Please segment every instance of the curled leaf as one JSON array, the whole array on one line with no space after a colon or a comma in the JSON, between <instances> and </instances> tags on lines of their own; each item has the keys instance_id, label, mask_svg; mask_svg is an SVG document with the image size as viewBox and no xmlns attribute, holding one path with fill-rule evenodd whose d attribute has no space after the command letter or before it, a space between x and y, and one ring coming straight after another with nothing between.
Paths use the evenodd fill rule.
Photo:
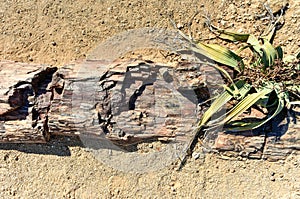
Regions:
<instances>
[{"instance_id":1,"label":"curled leaf","mask_svg":"<svg viewBox=\"0 0 300 199\"><path fill-rule=\"evenodd\" d=\"M231 67L237 71L240 72L244 65L242 58L236 54L232 51L226 48L216 44L210 44L198 43L197 46L197 48L193 48L194 51L199 53L217 62L225 65Z\"/></svg>"}]
</instances>

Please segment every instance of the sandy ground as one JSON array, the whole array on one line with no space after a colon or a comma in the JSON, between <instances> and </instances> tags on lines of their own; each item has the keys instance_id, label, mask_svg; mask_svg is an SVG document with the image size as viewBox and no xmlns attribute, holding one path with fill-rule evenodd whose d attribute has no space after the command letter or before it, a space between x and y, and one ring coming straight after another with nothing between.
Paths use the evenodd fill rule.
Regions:
<instances>
[{"instance_id":1,"label":"sandy ground","mask_svg":"<svg viewBox=\"0 0 300 199\"><path fill-rule=\"evenodd\" d=\"M223 160L219 156L207 154L196 160L191 158L185 166L182 171L176 171L176 164L172 165L155 172L140 174L125 173L111 168L95 159L92 153L86 150L78 138L54 137L49 144L0 144L0 198L142 198L300 198L300 157L290 156L286 161L278 162L268 162L261 160ZM198 9L201 14L207 13L211 15L212 21L215 25L243 32L249 32L259 35L265 29L267 21L255 20L255 16L263 11L262 3L257 0L238 1L222 0L197 1L187 0L183 1L167 0L163 1L125 0L121 1L87 0L76 1L40 0L20 0L10 1L0 1L0 60L11 60L60 66L85 57L92 50L102 41L117 33L130 29L145 27L173 28L169 21L169 17L175 20L178 27L186 31L191 18ZM286 55L296 53L300 45L300 0L289 0L290 8L286 11L284 27L278 31L274 43L282 46ZM203 25L204 19L198 14L193 21L191 28L194 38L204 40L214 38ZM278 3L271 1L272 8L276 10ZM207 42L222 42L216 40Z\"/></svg>"}]
</instances>

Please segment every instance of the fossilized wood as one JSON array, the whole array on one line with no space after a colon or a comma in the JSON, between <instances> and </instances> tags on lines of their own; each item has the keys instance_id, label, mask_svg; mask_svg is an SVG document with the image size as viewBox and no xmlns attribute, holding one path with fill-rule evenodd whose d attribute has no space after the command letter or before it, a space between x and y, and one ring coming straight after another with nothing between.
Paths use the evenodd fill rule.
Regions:
<instances>
[{"instance_id":1,"label":"fossilized wood","mask_svg":"<svg viewBox=\"0 0 300 199\"><path fill-rule=\"evenodd\" d=\"M197 112L197 103L206 100L209 96L207 81L210 85L210 92L215 88L211 85L219 79L210 67L195 63L162 64L136 60L120 60L112 63L100 61L88 61L70 64L59 68L40 65L19 63L8 61L0 62L0 76L2 77L0 91L0 142L35 143L48 141L51 135L90 135L98 137L104 136L119 145L130 145L151 140L162 140L166 141L173 140L186 141L192 139L191 134L202 112ZM218 132L213 136L203 138L203 145L208 146L224 155L234 157L261 158L273 161L286 158L290 154L299 154L300 145L299 116L299 110L295 110L292 116L287 117L283 115L274 120L271 126L252 131L238 133Z\"/></svg>"},{"instance_id":2,"label":"fossilized wood","mask_svg":"<svg viewBox=\"0 0 300 199\"><path fill-rule=\"evenodd\" d=\"M86 132L98 135L102 134L115 142L130 144L139 142L146 139L159 139L166 140L170 138L185 139L197 121L197 104L199 99L194 91L203 96L208 96L208 92L203 86L203 78L199 64L188 64L180 69L178 65L175 71L174 66L140 61L126 61L107 63L99 61L89 61L67 65L60 68L38 65L34 65L11 62L1 62L1 77L6 80L1 86L1 111L0 115L1 121L1 142L46 142L50 136L55 134L70 135L84 134Z\"/></svg>"},{"instance_id":3,"label":"fossilized wood","mask_svg":"<svg viewBox=\"0 0 300 199\"><path fill-rule=\"evenodd\" d=\"M8 61L4 62L0 62L0 75L1 79L0 94L0 142L46 142L49 138L50 135L48 129L48 114L52 93L48 86L52 80L52 76L57 69L58 68L40 65L26 64Z\"/></svg>"},{"instance_id":4,"label":"fossilized wood","mask_svg":"<svg viewBox=\"0 0 300 199\"><path fill-rule=\"evenodd\" d=\"M284 159L291 154L300 155L300 136L299 113L299 108L294 108L296 109L291 110L289 116L284 112L273 119L271 123L267 126L252 131L235 133L225 132L219 133L217 137L214 142L213 148L217 150L222 154L226 156L235 157L242 157L260 159L266 159L270 161L275 161Z\"/></svg>"},{"instance_id":5,"label":"fossilized wood","mask_svg":"<svg viewBox=\"0 0 300 199\"><path fill-rule=\"evenodd\" d=\"M196 92L201 93L203 99L208 96L208 92L203 86L204 81L199 64L190 64L183 68L162 64L148 62L134 61L123 61L111 63L107 63L96 61L87 61L80 64L75 64L63 67L54 74L53 82L59 82L59 88L63 87L63 92L59 93L55 92L49 114L49 127L51 134L83 134L86 132L93 133L100 136L104 135L112 141L121 145L128 145L140 142L144 140L152 139L168 140L176 137L177 140L187 140L198 119L197 111L197 105L199 98Z\"/></svg>"}]
</instances>

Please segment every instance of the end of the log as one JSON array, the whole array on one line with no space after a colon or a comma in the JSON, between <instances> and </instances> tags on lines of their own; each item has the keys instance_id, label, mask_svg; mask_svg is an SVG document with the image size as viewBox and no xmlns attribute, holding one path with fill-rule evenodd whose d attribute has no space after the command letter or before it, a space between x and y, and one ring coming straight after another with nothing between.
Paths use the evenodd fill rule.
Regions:
<instances>
[{"instance_id":1,"label":"end of the log","mask_svg":"<svg viewBox=\"0 0 300 199\"><path fill-rule=\"evenodd\" d=\"M53 75L57 69L56 67L52 67L33 64L29 64L6 61L0 63L1 90L0 91L1 108L0 117L0 142L21 143L46 143L50 138L48 123L48 112L50 109L52 95L52 91L49 87Z\"/></svg>"}]
</instances>

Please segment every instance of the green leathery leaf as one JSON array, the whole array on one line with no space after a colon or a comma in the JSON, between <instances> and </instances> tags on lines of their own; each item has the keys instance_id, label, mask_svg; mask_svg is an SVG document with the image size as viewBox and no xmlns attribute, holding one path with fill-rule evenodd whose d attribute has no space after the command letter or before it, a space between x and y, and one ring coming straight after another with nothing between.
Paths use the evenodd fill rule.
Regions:
<instances>
[{"instance_id":1,"label":"green leathery leaf","mask_svg":"<svg viewBox=\"0 0 300 199\"><path fill-rule=\"evenodd\" d=\"M259 54L260 58L262 56L261 45L258 39L253 35L249 35L247 42L250 46L251 44L251 46L256 53Z\"/></svg>"},{"instance_id":2,"label":"green leathery leaf","mask_svg":"<svg viewBox=\"0 0 300 199\"><path fill-rule=\"evenodd\" d=\"M275 49L277 53L278 57L278 59L282 60L283 58L283 51L281 46L277 46Z\"/></svg>"},{"instance_id":3,"label":"green leathery leaf","mask_svg":"<svg viewBox=\"0 0 300 199\"><path fill-rule=\"evenodd\" d=\"M211 24L210 23L211 28L215 29L214 30L214 34L216 31L218 34L217 36L222 39L227 40L234 42L238 41L245 42L246 42L249 36L249 34L239 33L229 31L222 29L219 28Z\"/></svg>"},{"instance_id":4,"label":"green leathery leaf","mask_svg":"<svg viewBox=\"0 0 300 199\"><path fill-rule=\"evenodd\" d=\"M268 67L272 66L274 64L275 58L276 60L278 56L277 53L276 49L273 47L267 39L263 39L264 43L262 46L263 55L262 58L263 63L265 68Z\"/></svg>"},{"instance_id":5,"label":"green leathery leaf","mask_svg":"<svg viewBox=\"0 0 300 199\"><path fill-rule=\"evenodd\" d=\"M225 91L216 98L211 105L206 111L201 118L201 119L198 124L199 127L201 127L207 123L212 116L213 115L221 109L227 102L233 98L233 96L227 91Z\"/></svg>"},{"instance_id":6,"label":"green leathery leaf","mask_svg":"<svg viewBox=\"0 0 300 199\"><path fill-rule=\"evenodd\" d=\"M233 122L228 124L232 126L233 127L226 128L226 130L235 131L242 131L251 130L260 127L265 124L281 112L284 107L284 100L280 95L277 103L277 107L274 113L266 119L263 120L258 122L253 122L249 123L240 121L237 123L236 123Z\"/></svg>"},{"instance_id":7,"label":"green leathery leaf","mask_svg":"<svg viewBox=\"0 0 300 199\"><path fill-rule=\"evenodd\" d=\"M197 48L193 48L194 51L204 55L205 56L217 62L231 67L237 71L239 72L241 71L240 67L240 65L243 69L244 65L242 58L236 54L232 51L226 48L216 44L211 44L197 43Z\"/></svg>"},{"instance_id":8,"label":"green leathery leaf","mask_svg":"<svg viewBox=\"0 0 300 199\"><path fill-rule=\"evenodd\" d=\"M221 125L229 122L235 119L241 114L253 105L260 99L264 97L272 91L271 89L265 89L259 92L255 93L253 93L248 95L242 100L232 109L228 112L226 116L222 122L220 123Z\"/></svg>"},{"instance_id":9,"label":"green leathery leaf","mask_svg":"<svg viewBox=\"0 0 300 199\"><path fill-rule=\"evenodd\" d=\"M216 98L211 105L203 115L199 122L198 126L201 128L201 127L207 123L210 118L224 106L227 102L233 98L233 95L228 92L226 90L218 96ZM235 85L239 90L239 92L242 98L248 93L251 88L251 85L244 82L245 81L240 80L239 81L235 83ZM231 86L231 91L233 88L233 86Z\"/></svg>"},{"instance_id":10,"label":"green leathery leaf","mask_svg":"<svg viewBox=\"0 0 300 199\"><path fill-rule=\"evenodd\" d=\"M234 42L238 41L242 42L246 42L248 39L250 34L244 34L232 32L224 30L217 30L218 34L219 32L219 37L222 39L228 40Z\"/></svg>"},{"instance_id":11,"label":"green leathery leaf","mask_svg":"<svg viewBox=\"0 0 300 199\"><path fill-rule=\"evenodd\" d=\"M234 97L238 95L237 91L236 93L235 90L230 89L228 86L224 85L223 84L223 88L228 92Z\"/></svg>"},{"instance_id":12,"label":"green leathery leaf","mask_svg":"<svg viewBox=\"0 0 300 199\"><path fill-rule=\"evenodd\" d=\"M240 98L241 99L245 97L248 93L252 87L252 85L245 82L246 81L240 80L235 83L239 90Z\"/></svg>"}]
</instances>

